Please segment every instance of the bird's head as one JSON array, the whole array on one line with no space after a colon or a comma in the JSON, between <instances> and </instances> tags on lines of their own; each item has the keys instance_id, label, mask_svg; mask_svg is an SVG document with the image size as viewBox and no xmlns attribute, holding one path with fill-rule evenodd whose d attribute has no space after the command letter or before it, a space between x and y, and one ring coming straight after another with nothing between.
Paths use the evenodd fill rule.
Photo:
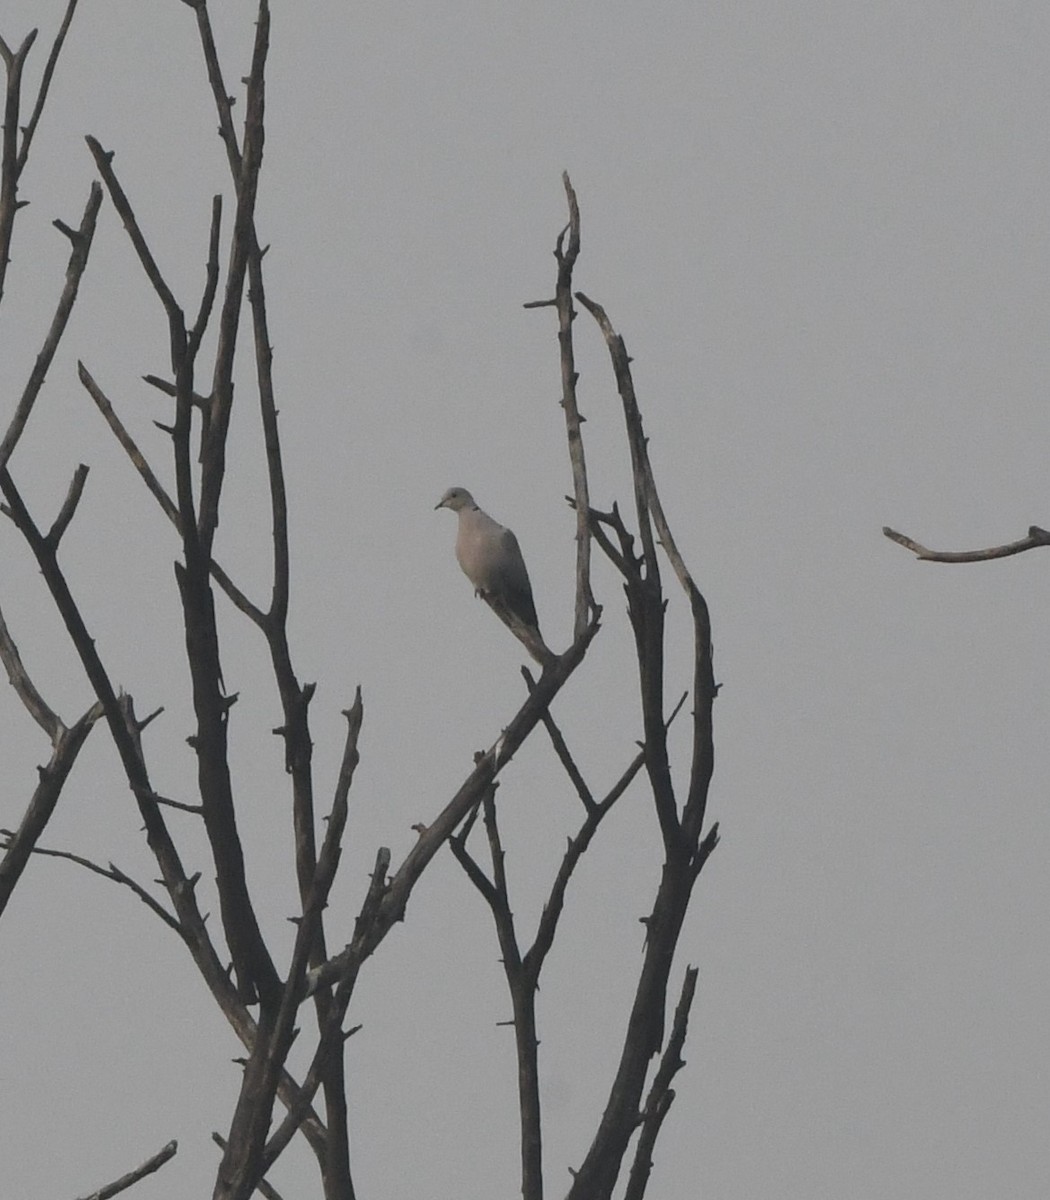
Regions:
<instances>
[{"instance_id":1,"label":"bird's head","mask_svg":"<svg viewBox=\"0 0 1050 1200\"><path fill-rule=\"evenodd\" d=\"M457 512L465 508L475 507L475 502L470 492L461 487L452 487L446 491L439 502L435 507L435 510L445 507Z\"/></svg>"}]
</instances>

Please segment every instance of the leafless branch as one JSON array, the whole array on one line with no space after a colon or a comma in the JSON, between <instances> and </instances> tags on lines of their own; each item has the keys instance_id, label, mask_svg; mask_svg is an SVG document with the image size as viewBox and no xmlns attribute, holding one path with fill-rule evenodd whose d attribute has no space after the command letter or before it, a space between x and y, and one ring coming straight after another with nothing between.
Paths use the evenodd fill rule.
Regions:
<instances>
[{"instance_id":1,"label":"leafless branch","mask_svg":"<svg viewBox=\"0 0 1050 1200\"><path fill-rule=\"evenodd\" d=\"M638 1122L638 1108L650 1060L662 1045L668 976L695 880L717 842L717 826L699 843L713 765L712 707L717 691L713 679L709 618L703 596L696 587L674 542L658 496L626 348L601 305L577 290L575 297L594 317L605 339L622 404L631 462L634 504L642 555L635 555L632 539L615 508L611 514L592 514L591 531L624 577L630 621L634 633L644 734L643 756L664 846L665 860L653 908L645 920L647 935L642 965L617 1070L597 1133L569 1193L570 1200L608 1200L618 1179L624 1154ZM657 535L691 604L694 626L693 759L688 796L680 814L669 769L667 725L662 716L665 659L664 598L656 552ZM619 548L602 532L608 527L615 531Z\"/></svg>"},{"instance_id":2,"label":"leafless branch","mask_svg":"<svg viewBox=\"0 0 1050 1200\"><path fill-rule=\"evenodd\" d=\"M188 347L188 355L192 360L196 356L211 316L219 280L219 248L222 212L222 195L214 195L212 203L212 216L209 240L209 250L206 265L206 280L196 320L189 336Z\"/></svg>"},{"instance_id":3,"label":"leafless branch","mask_svg":"<svg viewBox=\"0 0 1050 1200\"><path fill-rule=\"evenodd\" d=\"M28 712L48 736L53 746L57 744L65 730L65 726L57 715L47 704L31 680L7 626L5 619L0 609L0 658L3 662L10 682Z\"/></svg>"},{"instance_id":4,"label":"leafless branch","mask_svg":"<svg viewBox=\"0 0 1050 1200\"><path fill-rule=\"evenodd\" d=\"M69 0L64 16L54 40L41 80L33 110L29 120L22 129L22 138L17 167L19 176L25 167L36 128L43 110L60 53L79 0Z\"/></svg>"},{"instance_id":5,"label":"leafless branch","mask_svg":"<svg viewBox=\"0 0 1050 1200\"><path fill-rule=\"evenodd\" d=\"M581 662L598 628L593 620L583 635L543 673L536 686L499 738L479 760L457 792L429 826L420 826L420 836L392 878L384 883L377 898L371 891L372 907L366 920L359 917L353 941L343 951L309 973L308 986L310 991L337 981L345 972L358 966L373 953L393 926L401 920L415 884L436 853L474 807L541 718L543 712Z\"/></svg>"},{"instance_id":6,"label":"leafless branch","mask_svg":"<svg viewBox=\"0 0 1050 1200\"><path fill-rule=\"evenodd\" d=\"M266 1180L261 1178L256 1184L256 1190L267 1200L282 1200L280 1193L270 1184ZM228 1145L227 1142L217 1131L213 1131L211 1136L214 1143L225 1151ZM192 0L186 0L187 4Z\"/></svg>"},{"instance_id":7,"label":"leafless branch","mask_svg":"<svg viewBox=\"0 0 1050 1200\"><path fill-rule=\"evenodd\" d=\"M83 744L94 725L102 715L102 706L96 703L70 728L65 728L54 714L47 710L57 723L52 734L53 752L47 767L40 769L39 780L17 831L0 831L4 839L4 854L0 862L0 914L4 911L14 889L22 875L30 857L37 850L37 843L55 809L63 787ZM7 662L7 651L12 645L0 618L0 647Z\"/></svg>"},{"instance_id":8,"label":"leafless branch","mask_svg":"<svg viewBox=\"0 0 1050 1200\"><path fill-rule=\"evenodd\" d=\"M883 528L884 536L911 551L922 561L946 563L965 563L983 561L1012 556L1035 548L1050 545L1050 532L1034 525L1029 528L1027 536L1011 543L979 550L956 552L935 551L929 549L907 536L887 527Z\"/></svg>"},{"instance_id":9,"label":"leafless branch","mask_svg":"<svg viewBox=\"0 0 1050 1200\"><path fill-rule=\"evenodd\" d=\"M32 853L41 856L67 860L99 876L127 887L173 930L181 936L183 932L177 920L140 884L111 862L105 868L83 856L72 852L41 847L33 847ZM5 830L0 830L0 835L10 844L16 836Z\"/></svg>"},{"instance_id":10,"label":"leafless branch","mask_svg":"<svg viewBox=\"0 0 1050 1200\"><path fill-rule=\"evenodd\" d=\"M641 1131L623 1200L642 1200L647 1186L652 1167L652 1154L658 1134L675 1095L671 1087L674 1076L685 1064L681 1057L687 1033L689 1012L693 1001L698 973L697 968L689 967L685 973L682 990L673 1020L671 1032L649 1091L647 1100L642 1113Z\"/></svg>"},{"instance_id":11,"label":"leafless branch","mask_svg":"<svg viewBox=\"0 0 1050 1200\"><path fill-rule=\"evenodd\" d=\"M102 196L101 188L96 183L91 186L89 197L79 229L70 233L73 245L66 272L66 280L47 334L8 426L0 443L0 471L6 466L22 434L56 352L76 300L80 282L86 267ZM2 285L3 264L0 259L0 289ZM0 244L0 256L4 253L4 247Z\"/></svg>"},{"instance_id":12,"label":"leafless branch","mask_svg":"<svg viewBox=\"0 0 1050 1200\"><path fill-rule=\"evenodd\" d=\"M37 30L33 28L17 49L13 49L0 37L0 54L6 69L6 81L2 138L0 145L0 299L2 299L16 213L23 203L18 198L18 183L20 174L18 136L21 95L21 80L25 61L37 35Z\"/></svg>"},{"instance_id":13,"label":"leafless branch","mask_svg":"<svg viewBox=\"0 0 1050 1200\"><path fill-rule=\"evenodd\" d=\"M181 530L179 510L158 479L134 440L116 413L110 401L82 362L78 362L79 378L145 484L177 531ZM260 628L265 624L264 615L233 582L222 567L212 559L211 575L234 605ZM171 395L176 390L171 386Z\"/></svg>"},{"instance_id":14,"label":"leafless branch","mask_svg":"<svg viewBox=\"0 0 1050 1200\"><path fill-rule=\"evenodd\" d=\"M558 265L555 298L558 315L563 410L565 415L567 442L572 472L577 523L576 537L577 549L574 637L579 637L597 608L591 588L590 571L590 544L589 493L582 430L583 417L579 413L576 391L579 376L575 366L573 324L576 316L572 301L573 270L580 251L580 213L576 195L567 172L563 172L562 178L569 210L569 223L558 237L555 252Z\"/></svg>"},{"instance_id":15,"label":"leafless branch","mask_svg":"<svg viewBox=\"0 0 1050 1200\"><path fill-rule=\"evenodd\" d=\"M542 721L556 755L578 795L585 809L589 812L595 808L595 802L589 788L571 754L564 737L548 709L543 715ZM522 673L530 689L535 686L535 681L526 668L522 668Z\"/></svg>"},{"instance_id":16,"label":"leafless branch","mask_svg":"<svg viewBox=\"0 0 1050 1200\"><path fill-rule=\"evenodd\" d=\"M50 545L57 550L62 537L73 517L82 495L89 471L88 465L79 464L75 471L64 501L46 537Z\"/></svg>"},{"instance_id":17,"label":"leafless branch","mask_svg":"<svg viewBox=\"0 0 1050 1200\"><path fill-rule=\"evenodd\" d=\"M587 810L586 818L576 835L570 839L541 916L533 944L525 956L526 970L537 985L543 963L553 944L567 889L576 866L596 833L601 822L637 775L646 761L644 747L634 758L600 802L594 803ZM668 718L668 726L673 722L685 700L684 694Z\"/></svg>"},{"instance_id":18,"label":"leafless branch","mask_svg":"<svg viewBox=\"0 0 1050 1200\"><path fill-rule=\"evenodd\" d=\"M84 1198L84 1200L108 1200L131 1187L147 1176L155 1172L174 1156L177 1150L177 1140L172 1140L158 1152L132 1171Z\"/></svg>"},{"instance_id":19,"label":"leafless branch","mask_svg":"<svg viewBox=\"0 0 1050 1200\"><path fill-rule=\"evenodd\" d=\"M112 167L113 152L104 150L98 140L88 134L85 140L107 189L146 275L169 317L169 321L174 328L185 328L183 313L173 293L164 278L144 236L132 207ZM184 345L173 353L173 358L181 357Z\"/></svg>"},{"instance_id":20,"label":"leafless branch","mask_svg":"<svg viewBox=\"0 0 1050 1200\"><path fill-rule=\"evenodd\" d=\"M225 473L225 450L233 397L233 367L245 279L254 241L254 213L263 148L264 130L265 66L269 48L270 13L267 0L259 0L256 33L251 70L247 80L246 112L243 150L236 182L237 200L231 249L218 328L218 338L212 382L210 415L204 426L201 450L201 491L198 518L198 528L202 547L209 552L218 520L219 499ZM199 19L206 11L197 9Z\"/></svg>"},{"instance_id":21,"label":"leafless branch","mask_svg":"<svg viewBox=\"0 0 1050 1200\"><path fill-rule=\"evenodd\" d=\"M157 859L166 888L178 916L180 932L206 982L226 1011L230 1012L230 990L226 974L214 950L182 863L157 805L141 798L153 791L138 740L138 730L130 714L130 697L118 698L55 555L54 549L33 521L8 470L0 470L0 489L6 497L10 513L33 553L54 602L103 711L130 787L138 799L138 807L146 828L147 841ZM239 1021L235 1013L230 1020Z\"/></svg>"},{"instance_id":22,"label":"leafless branch","mask_svg":"<svg viewBox=\"0 0 1050 1200\"><path fill-rule=\"evenodd\" d=\"M493 782L480 798L493 877L487 877L465 848L467 828L449 841L452 851L488 905L493 918L512 1005L517 1063L523 1200L542 1200L542 1147L535 1004L536 979L525 969L520 951L510 902L505 866L505 855L499 830L495 799L496 786Z\"/></svg>"}]
</instances>

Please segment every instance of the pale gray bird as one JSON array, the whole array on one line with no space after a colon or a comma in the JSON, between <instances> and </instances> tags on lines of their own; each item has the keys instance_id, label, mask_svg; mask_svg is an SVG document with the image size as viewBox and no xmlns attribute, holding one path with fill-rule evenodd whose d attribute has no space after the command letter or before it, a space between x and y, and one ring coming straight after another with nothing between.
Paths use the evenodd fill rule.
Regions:
<instances>
[{"instance_id":1,"label":"pale gray bird","mask_svg":"<svg viewBox=\"0 0 1050 1200\"><path fill-rule=\"evenodd\" d=\"M435 508L447 507L458 515L458 530L455 551L458 562L475 589L475 594L483 597L498 611L501 606L539 636L538 622L529 578L518 542L513 532L495 521L477 506L470 492L460 487L452 487L445 493Z\"/></svg>"}]
</instances>

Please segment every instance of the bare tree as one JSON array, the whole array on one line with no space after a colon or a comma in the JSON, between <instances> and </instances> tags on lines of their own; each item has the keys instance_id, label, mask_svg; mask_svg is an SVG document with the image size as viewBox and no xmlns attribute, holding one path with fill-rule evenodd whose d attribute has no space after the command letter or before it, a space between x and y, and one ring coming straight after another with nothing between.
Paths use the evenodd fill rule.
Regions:
<instances>
[{"instance_id":1,"label":"bare tree","mask_svg":"<svg viewBox=\"0 0 1050 1200\"><path fill-rule=\"evenodd\" d=\"M367 893L352 925L344 928L326 909L339 866L364 712L360 688L349 704L341 770L332 797L318 812L309 709L316 689L296 672L288 631L290 583L288 509L272 365L264 258L255 216L263 157L266 67L270 33L268 2L259 0L252 62L244 81L244 123L238 131L205 0L185 0L193 12L230 172L232 205L214 196L204 281L190 301L177 297L157 261L109 150L88 136L87 147L101 182L92 185L79 227L54 222L72 245L66 282L37 360L0 442L0 481L5 513L24 537L95 699L68 728L38 691L0 614L0 654L23 706L51 740L52 750L16 831L5 831L0 876L0 913L33 855L60 855L131 890L178 939L245 1050L240 1090L221 1148L213 1195L218 1200L275 1194L264 1177L300 1131L314 1153L326 1200L352 1200L354 1191L344 1056L349 1010L361 972L405 913L414 886L446 842L493 917L513 1013L521 1132L521 1191L526 1200L539 1200L544 1193L536 993L578 863L627 787L644 778L663 855L630 1013L621 1034L603 1114L569 1188L570 1200L602 1200L620 1184L629 1200L645 1195L656 1140L673 1098L698 973L691 965L673 985L677 946L696 881L718 840L717 826L704 823L713 767L712 711L716 695L708 607L683 559L660 501L625 346L601 305L574 289L581 216L570 180L564 179L570 221L557 240L555 296L526 306L556 310L567 445L573 478L577 557L572 641L561 654L545 653L538 678L524 669L524 698L493 745L478 755L453 795L417 826L418 840L400 863L378 847ZM59 559L89 475L81 465L50 525L31 512L18 485L16 452L75 302L104 195L118 215L168 324L170 360L147 380L170 401L171 490L134 440L88 363L79 364L79 379L171 527L194 718L192 803L171 800L154 789L142 733L155 714L139 718L132 697L116 690ZM280 961L250 894L228 738L232 696L224 686L217 604L228 603L260 631L278 697L292 817L288 841L300 893L292 952ZM639 746L603 795L587 782L551 712L551 701L584 661L602 618L591 587L591 551L595 543L622 578L634 646L643 725ZM514 917L499 820L498 785L522 743L542 727L579 805L579 823L560 860L535 930L524 932ZM99 720L106 724L160 873L159 893L118 868L39 844L85 738ZM254 398L262 422L273 536L269 595L252 599L217 562L214 549L229 456L247 452L230 441L235 353L246 344L254 357ZM622 409L633 484L629 516L590 503L573 340L577 302L593 319L606 344ZM23 71L35 34L14 50L0 40L7 76L0 196L0 297L19 206L19 180L77 0L70 0L27 123L20 125ZM693 624L692 680L676 706L666 708L665 563L685 596ZM202 821L219 899L220 929L207 925L196 895L200 872L187 867L171 818ZM691 759L682 795L673 786L667 733L688 697L691 715ZM96 1195L115 1195L171 1156L174 1144ZM306 1071L289 1071L289 1050L312 1033Z\"/></svg>"}]
</instances>

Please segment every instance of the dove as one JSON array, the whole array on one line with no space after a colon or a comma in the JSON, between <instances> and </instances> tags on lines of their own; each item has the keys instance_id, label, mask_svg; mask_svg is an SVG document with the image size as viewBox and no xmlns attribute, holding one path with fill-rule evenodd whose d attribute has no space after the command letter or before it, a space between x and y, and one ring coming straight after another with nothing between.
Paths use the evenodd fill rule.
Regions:
<instances>
[{"instance_id":1,"label":"dove","mask_svg":"<svg viewBox=\"0 0 1050 1200\"><path fill-rule=\"evenodd\" d=\"M446 492L434 509L449 508L458 515L458 530L455 551L459 565L475 588L475 594L483 598L545 671L558 661L544 642L540 631L529 578L517 539L512 531L501 525L479 508L468 490L454 486Z\"/></svg>"}]
</instances>

